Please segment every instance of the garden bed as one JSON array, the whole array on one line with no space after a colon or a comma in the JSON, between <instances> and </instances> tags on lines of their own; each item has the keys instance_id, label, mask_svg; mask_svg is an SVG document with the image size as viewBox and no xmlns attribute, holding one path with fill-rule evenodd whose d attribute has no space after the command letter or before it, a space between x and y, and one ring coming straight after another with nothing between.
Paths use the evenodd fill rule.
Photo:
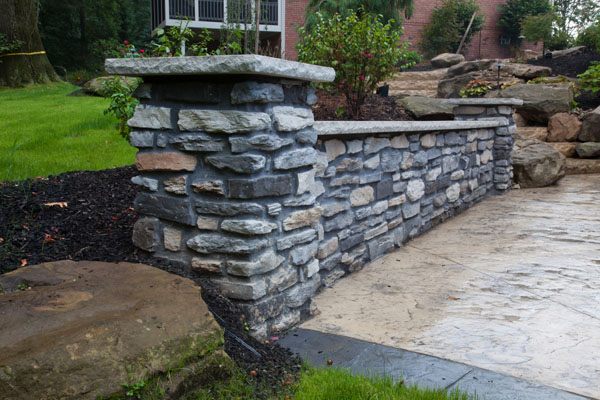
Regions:
<instances>
[{"instance_id":1,"label":"garden bed","mask_svg":"<svg viewBox=\"0 0 600 400\"><path fill-rule=\"evenodd\" d=\"M403 107L397 104L398 97L394 96L384 97L374 94L369 94L361 108L361 115L353 120L370 121L408 121L415 120L406 113ZM317 94L319 101L313 107L314 119L320 121L345 120L353 119L347 112L348 108L345 97L340 94L335 94L323 91L319 91ZM340 108L344 108L343 114L336 110Z\"/></svg>"}]
</instances>

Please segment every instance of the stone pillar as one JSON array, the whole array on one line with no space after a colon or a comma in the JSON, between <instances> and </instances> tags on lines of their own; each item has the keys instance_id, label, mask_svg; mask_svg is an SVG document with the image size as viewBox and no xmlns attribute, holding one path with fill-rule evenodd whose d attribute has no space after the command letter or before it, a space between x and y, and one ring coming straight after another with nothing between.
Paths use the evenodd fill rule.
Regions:
<instances>
[{"instance_id":1,"label":"stone pillar","mask_svg":"<svg viewBox=\"0 0 600 400\"><path fill-rule=\"evenodd\" d=\"M493 179L495 189L501 193L510 189L513 172L511 154L514 143L514 139L512 135L516 132L516 125L513 118L514 106L523 104L522 100L518 99L506 99L484 98L482 99L452 99L447 102L458 105L453 110L456 120L478 120L492 118L500 119L506 121L503 125L495 128L493 150L491 156L494 162Z\"/></svg>"},{"instance_id":2,"label":"stone pillar","mask_svg":"<svg viewBox=\"0 0 600 400\"><path fill-rule=\"evenodd\" d=\"M133 244L157 257L177 262L187 273L209 274L225 295L237 303L247 316L251 333L259 339L297 323L303 314L310 314L310 299L320 285L317 254L322 208L316 205L316 198L324 192L323 185L315 182L316 151L313 147L317 140L311 106L317 100L309 85L310 81L332 81L334 76L333 69L258 56L215 56L157 59L129 59L107 60L107 71L118 74L143 76L145 83L135 92L142 102L128 124L132 127L131 144L139 148L135 163L140 175L132 179L141 189L135 201L135 209L140 217L134 228Z\"/></svg>"}]
</instances>

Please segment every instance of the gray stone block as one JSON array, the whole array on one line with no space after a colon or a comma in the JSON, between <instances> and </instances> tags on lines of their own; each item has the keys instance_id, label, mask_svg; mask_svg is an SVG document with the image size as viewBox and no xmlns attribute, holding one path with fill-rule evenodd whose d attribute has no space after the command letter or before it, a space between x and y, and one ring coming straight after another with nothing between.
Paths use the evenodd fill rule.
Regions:
<instances>
[{"instance_id":1,"label":"gray stone block","mask_svg":"<svg viewBox=\"0 0 600 400\"><path fill-rule=\"evenodd\" d=\"M264 235L269 233L277 229L277 224L266 221L260 220L223 220L221 223L221 229L228 232L236 233L249 236L258 235Z\"/></svg>"},{"instance_id":2,"label":"gray stone block","mask_svg":"<svg viewBox=\"0 0 600 400\"><path fill-rule=\"evenodd\" d=\"M133 117L127 121L127 125L133 128L162 129L172 129L171 114L171 109L166 107L157 107L149 105L140 105L136 107Z\"/></svg>"},{"instance_id":3,"label":"gray stone block","mask_svg":"<svg viewBox=\"0 0 600 400\"><path fill-rule=\"evenodd\" d=\"M292 150L286 152L274 159L274 165L275 169L282 170L287 170L299 168L301 167L315 164L317 160L317 153L315 149L311 148L304 148L302 149Z\"/></svg>"},{"instance_id":4,"label":"gray stone block","mask_svg":"<svg viewBox=\"0 0 600 400\"><path fill-rule=\"evenodd\" d=\"M295 140L299 143L304 144L308 144L312 145L316 144L316 143L318 139L318 133L315 129L311 128L306 128L296 132L295 136Z\"/></svg>"},{"instance_id":5,"label":"gray stone block","mask_svg":"<svg viewBox=\"0 0 600 400\"><path fill-rule=\"evenodd\" d=\"M258 299L266 294L266 282L261 279L255 280L229 278L218 279L214 281L219 287L223 295L229 298L243 300L253 300Z\"/></svg>"},{"instance_id":6,"label":"gray stone block","mask_svg":"<svg viewBox=\"0 0 600 400\"><path fill-rule=\"evenodd\" d=\"M225 150L225 141L221 139L216 139L208 135L201 133L195 133L193 134L179 134L174 136L170 136L168 140L170 144L175 144L180 149L184 151L197 152L217 152Z\"/></svg>"},{"instance_id":7,"label":"gray stone block","mask_svg":"<svg viewBox=\"0 0 600 400\"><path fill-rule=\"evenodd\" d=\"M360 177L360 184L362 185L380 181L382 177L382 173L380 172L374 172L376 173L361 174Z\"/></svg>"},{"instance_id":8,"label":"gray stone block","mask_svg":"<svg viewBox=\"0 0 600 400\"><path fill-rule=\"evenodd\" d=\"M393 193L393 180L390 178L380 181L376 186L376 200L386 199L386 198L390 197Z\"/></svg>"},{"instance_id":9,"label":"gray stone block","mask_svg":"<svg viewBox=\"0 0 600 400\"><path fill-rule=\"evenodd\" d=\"M230 137L229 141L231 145L231 153L239 153L251 150L258 150L270 152L289 145L293 144L293 139L285 138L281 138L275 135L262 134L251 137L241 136L243 137Z\"/></svg>"},{"instance_id":10,"label":"gray stone block","mask_svg":"<svg viewBox=\"0 0 600 400\"><path fill-rule=\"evenodd\" d=\"M355 246L356 246L364 241L364 234L360 233L347 237L347 238L340 241L340 250L345 251Z\"/></svg>"},{"instance_id":11,"label":"gray stone block","mask_svg":"<svg viewBox=\"0 0 600 400\"><path fill-rule=\"evenodd\" d=\"M351 225L354 220L352 213L346 212L348 213L339 214L333 218L326 220L323 225L325 232L329 232L334 230L338 230L342 229Z\"/></svg>"},{"instance_id":12,"label":"gray stone block","mask_svg":"<svg viewBox=\"0 0 600 400\"><path fill-rule=\"evenodd\" d=\"M368 244L370 259L373 260L390 251L394 249L394 241L392 235L387 235L374 239L368 242Z\"/></svg>"},{"instance_id":13,"label":"gray stone block","mask_svg":"<svg viewBox=\"0 0 600 400\"><path fill-rule=\"evenodd\" d=\"M285 250L290 248L298 244L306 243L314 240L317 236L317 231L314 229L309 229L304 231L292 234L284 237L277 240L276 244L279 251Z\"/></svg>"},{"instance_id":14,"label":"gray stone block","mask_svg":"<svg viewBox=\"0 0 600 400\"><path fill-rule=\"evenodd\" d=\"M279 294L272 296L268 296L263 299L249 303L237 303L236 305L245 316L249 325L258 325L263 323L268 319L275 318L283 312L285 294Z\"/></svg>"},{"instance_id":15,"label":"gray stone block","mask_svg":"<svg viewBox=\"0 0 600 400\"><path fill-rule=\"evenodd\" d=\"M419 214L420 212L420 204L419 202L411 203L412 202L407 202L402 205L402 211L403 217L405 220L413 217Z\"/></svg>"},{"instance_id":16,"label":"gray stone block","mask_svg":"<svg viewBox=\"0 0 600 400\"><path fill-rule=\"evenodd\" d=\"M137 214L152 216L192 226L195 225L195 220L190 203L187 199L183 199L167 196L140 192L137 195L134 204Z\"/></svg>"},{"instance_id":17,"label":"gray stone block","mask_svg":"<svg viewBox=\"0 0 600 400\"><path fill-rule=\"evenodd\" d=\"M261 83L249 81L236 83L233 87L230 95L231 99L231 104L258 103L269 103L284 102L284 94L282 86L280 85L269 83Z\"/></svg>"},{"instance_id":18,"label":"gray stone block","mask_svg":"<svg viewBox=\"0 0 600 400\"><path fill-rule=\"evenodd\" d=\"M267 129L271 126L271 120L268 114L258 112L232 111L202 110L191 110L180 110L178 125L180 130L185 131L204 131L210 133L224 133L228 134L249 132Z\"/></svg>"},{"instance_id":19,"label":"gray stone block","mask_svg":"<svg viewBox=\"0 0 600 400\"><path fill-rule=\"evenodd\" d=\"M412 165L414 167L420 168L426 165L428 161L428 159L427 152L423 151L420 151L414 155L414 159Z\"/></svg>"},{"instance_id":20,"label":"gray stone block","mask_svg":"<svg viewBox=\"0 0 600 400\"><path fill-rule=\"evenodd\" d=\"M142 130L132 130L130 133L130 144L135 147L141 148L152 147L154 146L154 132L146 130L140 131Z\"/></svg>"},{"instance_id":21,"label":"gray stone block","mask_svg":"<svg viewBox=\"0 0 600 400\"><path fill-rule=\"evenodd\" d=\"M235 203L217 202L201 201L197 200L194 204L198 213L225 216L233 216L247 214L262 216L264 212L264 208L258 204L254 203Z\"/></svg>"},{"instance_id":22,"label":"gray stone block","mask_svg":"<svg viewBox=\"0 0 600 400\"><path fill-rule=\"evenodd\" d=\"M330 270L336 267L341 263L342 255L339 251L329 257L320 261L320 270Z\"/></svg>"},{"instance_id":23,"label":"gray stone block","mask_svg":"<svg viewBox=\"0 0 600 400\"><path fill-rule=\"evenodd\" d=\"M278 131L287 132L295 131L309 127L314 124L314 117L311 108L305 108L286 106L275 106L273 109L273 119L274 125Z\"/></svg>"},{"instance_id":24,"label":"gray stone block","mask_svg":"<svg viewBox=\"0 0 600 400\"><path fill-rule=\"evenodd\" d=\"M286 307L295 308L301 307L305 303L316 294L320 284L320 275L316 275L302 283L297 284L288 290L284 293L285 298L284 303Z\"/></svg>"},{"instance_id":25,"label":"gray stone block","mask_svg":"<svg viewBox=\"0 0 600 400\"><path fill-rule=\"evenodd\" d=\"M253 179L231 179L227 181L229 196L231 198L248 199L255 198L287 195L292 193L292 177L289 175L274 175Z\"/></svg>"},{"instance_id":26,"label":"gray stone block","mask_svg":"<svg viewBox=\"0 0 600 400\"><path fill-rule=\"evenodd\" d=\"M152 253L158 249L160 238L160 221L156 218L139 218L134 225L133 232L132 241L135 246L141 249Z\"/></svg>"},{"instance_id":27,"label":"gray stone block","mask_svg":"<svg viewBox=\"0 0 600 400\"><path fill-rule=\"evenodd\" d=\"M131 182L139 186L145 187L147 189L155 193L158 189L158 180L146 177L140 176L133 176L135 177L131 178Z\"/></svg>"},{"instance_id":28,"label":"gray stone block","mask_svg":"<svg viewBox=\"0 0 600 400\"><path fill-rule=\"evenodd\" d=\"M225 265L228 273L232 275L248 277L268 272L273 270L286 260L283 256L277 254L272 250L268 250L263 253L254 261L241 261L229 260L225 262Z\"/></svg>"},{"instance_id":29,"label":"gray stone block","mask_svg":"<svg viewBox=\"0 0 600 400\"><path fill-rule=\"evenodd\" d=\"M300 246L293 248L290 252L290 262L294 265L303 265L310 261L316 256L318 249L318 241L314 241L309 244L304 246Z\"/></svg>"},{"instance_id":30,"label":"gray stone block","mask_svg":"<svg viewBox=\"0 0 600 400\"><path fill-rule=\"evenodd\" d=\"M381 156L381 169L385 172L395 172L399 169L399 165L402 159L400 151L392 149L382 151L380 154Z\"/></svg>"},{"instance_id":31,"label":"gray stone block","mask_svg":"<svg viewBox=\"0 0 600 400\"><path fill-rule=\"evenodd\" d=\"M211 156L205 158L206 162L219 169L228 169L239 173L248 174L256 172L261 170L265 167L266 161L265 157L257 155L248 154L246 155L233 155Z\"/></svg>"},{"instance_id":32,"label":"gray stone block","mask_svg":"<svg viewBox=\"0 0 600 400\"><path fill-rule=\"evenodd\" d=\"M195 236L187 241L187 246L198 253L207 254L215 253L236 254L252 254L268 246L269 245L269 241L265 239L244 239L225 236L218 234L200 234Z\"/></svg>"}]
</instances>

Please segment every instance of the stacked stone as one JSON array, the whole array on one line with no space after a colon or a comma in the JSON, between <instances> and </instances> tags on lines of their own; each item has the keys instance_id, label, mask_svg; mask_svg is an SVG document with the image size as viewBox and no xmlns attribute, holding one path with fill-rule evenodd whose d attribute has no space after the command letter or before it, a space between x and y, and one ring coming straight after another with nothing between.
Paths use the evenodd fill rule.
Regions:
<instances>
[{"instance_id":1,"label":"stacked stone","mask_svg":"<svg viewBox=\"0 0 600 400\"><path fill-rule=\"evenodd\" d=\"M329 285L345 274L360 269L366 264L483 198L493 187L494 164L493 160L494 128L420 134L379 135L360 139L322 139L317 148L321 151L318 157L317 176L327 190L319 200L323 211L324 240L320 243L316 258L320 260L321 278L323 285Z\"/></svg>"},{"instance_id":2,"label":"stacked stone","mask_svg":"<svg viewBox=\"0 0 600 400\"><path fill-rule=\"evenodd\" d=\"M468 120L494 118L499 118L506 119L506 123L502 126L495 128L495 134L496 136L493 147L494 169L494 179L495 189L501 192L509 190L513 176L513 171L511 153L514 143L514 139L513 135L517 130L513 115L514 109L510 102L514 99L507 99L506 104L494 104L494 100L479 100L479 105L477 100L464 100L465 104L455 107L453 111L457 120ZM502 100L495 99L496 102L502 103ZM460 100L455 101L460 103Z\"/></svg>"},{"instance_id":3,"label":"stacked stone","mask_svg":"<svg viewBox=\"0 0 600 400\"><path fill-rule=\"evenodd\" d=\"M286 328L299 321L302 314L310 312L310 299L320 285L319 264L316 258L321 207L316 205L316 199L325 189L315 181L315 173L317 132L311 128L314 121L310 106L317 100L307 82L271 79L256 80L232 79L225 83L212 83L195 78L175 83L161 80L143 85L137 93L142 102L128 124L132 127L131 144L139 148L135 164L141 174L132 180L142 188L135 201L136 212L142 216L135 225L133 240L136 245L160 258L175 262L192 272L211 275L226 296L235 301L246 314L252 334L258 337Z\"/></svg>"}]
</instances>

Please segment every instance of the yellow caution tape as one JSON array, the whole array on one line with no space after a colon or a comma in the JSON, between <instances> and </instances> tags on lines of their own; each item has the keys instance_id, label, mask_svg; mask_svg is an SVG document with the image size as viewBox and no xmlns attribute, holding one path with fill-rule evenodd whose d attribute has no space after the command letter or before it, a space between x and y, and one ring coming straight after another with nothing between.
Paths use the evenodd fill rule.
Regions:
<instances>
[{"instance_id":1,"label":"yellow caution tape","mask_svg":"<svg viewBox=\"0 0 600 400\"><path fill-rule=\"evenodd\" d=\"M4 54L0 55L0 59L2 57L10 56L25 55L33 55L46 54L46 52L44 51L37 51L39 52L23 53L12 53Z\"/></svg>"}]
</instances>

